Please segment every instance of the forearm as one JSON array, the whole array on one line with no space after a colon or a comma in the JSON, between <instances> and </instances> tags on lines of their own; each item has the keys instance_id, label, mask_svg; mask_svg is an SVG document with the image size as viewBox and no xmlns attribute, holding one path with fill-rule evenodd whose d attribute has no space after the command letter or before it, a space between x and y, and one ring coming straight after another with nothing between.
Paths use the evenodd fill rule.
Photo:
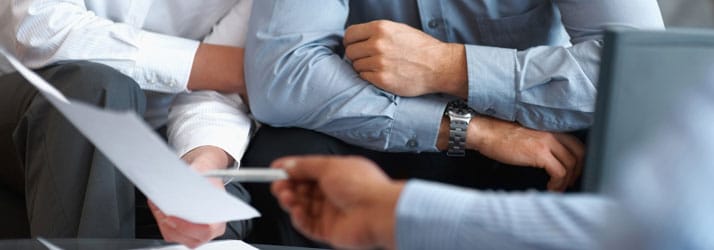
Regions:
<instances>
[{"instance_id":1,"label":"forearm","mask_svg":"<svg viewBox=\"0 0 714 250\"><path fill-rule=\"evenodd\" d=\"M432 95L416 98L403 98L384 92L361 79L351 66L336 53L340 48L340 35L344 30L344 25L347 14L347 3L336 1L303 1L267 0L255 2L254 15L252 29L249 33L246 55L246 68L247 86L251 95L250 101L253 113L258 120L274 126L290 126L316 130L343 140L349 143L376 150L409 152L434 151L440 122L447 99ZM309 10L318 6L330 14L316 19ZM276 10L287 11L291 13L282 13Z\"/></svg>"},{"instance_id":2,"label":"forearm","mask_svg":"<svg viewBox=\"0 0 714 250\"><path fill-rule=\"evenodd\" d=\"M614 203L604 198L592 196L568 196L534 193L516 193L510 194L481 192L420 181L410 181L401 193L397 209L396 243L398 249L521 249L525 248L554 249L569 249L576 246L586 249L597 249L600 233L604 228L610 211L617 208Z\"/></svg>"},{"instance_id":3,"label":"forearm","mask_svg":"<svg viewBox=\"0 0 714 250\"><path fill-rule=\"evenodd\" d=\"M244 52L243 48L202 43L197 49L188 83L188 90L214 90L229 93L237 93L245 97L246 95L243 65Z\"/></svg>"}]
</instances>

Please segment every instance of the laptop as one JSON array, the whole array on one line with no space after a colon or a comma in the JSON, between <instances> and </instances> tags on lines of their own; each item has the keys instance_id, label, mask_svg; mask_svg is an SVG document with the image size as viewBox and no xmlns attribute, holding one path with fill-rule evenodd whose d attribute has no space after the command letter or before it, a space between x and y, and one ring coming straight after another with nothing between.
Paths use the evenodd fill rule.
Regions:
<instances>
[{"instance_id":1,"label":"laptop","mask_svg":"<svg viewBox=\"0 0 714 250\"><path fill-rule=\"evenodd\" d=\"M602 59L595 119L590 133L583 187L585 192L606 193L609 181L627 167L624 159L654 135L662 131L654 131L659 125L668 123L672 113L688 111L682 106L688 96L703 84L712 84L714 77L714 31L697 30L644 31L626 30L611 30L606 33Z\"/></svg>"}]
</instances>

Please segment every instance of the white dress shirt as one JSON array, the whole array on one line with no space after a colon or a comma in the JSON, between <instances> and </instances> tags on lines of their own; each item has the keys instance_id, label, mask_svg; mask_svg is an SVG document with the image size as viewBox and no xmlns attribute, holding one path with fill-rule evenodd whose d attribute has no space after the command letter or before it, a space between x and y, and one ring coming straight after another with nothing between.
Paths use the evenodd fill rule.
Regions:
<instances>
[{"instance_id":1,"label":"white dress shirt","mask_svg":"<svg viewBox=\"0 0 714 250\"><path fill-rule=\"evenodd\" d=\"M147 112L145 118L154 128L166 124L169 107L176 94L180 94L170 119L169 140L181 156L197 146L212 145L221 147L235 158L240 159L247 144L252 126L245 104L236 96L222 96L214 92L200 92L188 93L187 85L195 54L200 40L216 44L243 46L252 0L213 0L191 1L151 0L17 0L13 1L0 1L0 45L11 51L26 65L33 68L42 67L63 60L87 60L108 65L133 78L147 93Z\"/></svg>"}]
</instances>

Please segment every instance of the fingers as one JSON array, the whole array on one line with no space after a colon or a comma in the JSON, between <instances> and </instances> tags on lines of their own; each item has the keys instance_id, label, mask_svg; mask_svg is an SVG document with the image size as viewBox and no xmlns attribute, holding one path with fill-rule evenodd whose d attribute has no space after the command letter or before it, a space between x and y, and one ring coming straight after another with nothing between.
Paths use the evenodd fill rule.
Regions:
<instances>
[{"instance_id":1,"label":"fingers","mask_svg":"<svg viewBox=\"0 0 714 250\"><path fill-rule=\"evenodd\" d=\"M563 181L561 186L556 189L559 191L563 191L574 182L575 178L575 169L577 164L577 160L575 156L557 139L557 137L551 134L551 136L549 140L551 153L560 163L560 167L564 168L565 174Z\"/></svg>"},{"instance_id":2,"label":"fingers","mask_svg":"<svg viewBox=\"0 0 714 250\"><path fill-rule=\"evenodd\" d=\"M195 248L225 233L226 223L206 224L195 224L176 217L169 216L165 214L152 202L148 200L148 205L158 224L161 234L165 241L175 243L183 244L191 248Z\"/></svg>"},{"instance_id":3,"label":"fingers","mask_svg":"<svg viewBox=\"0 0 714 250\"><path fill-rule=\"evenodd\" d=\"M291 180L302 181L315 181L326 174L330 167L335 167L331 165L332 157L316 156L308 156L304 157L289 157L278 159L271 165L276 168L282 168L287 172Z\"/></svg>"},{"instance_id":4,"label":"fingers","mask_svg":"<svg viewBox=\"0 0 714 250\"><path fill-rule=\"evenodd\" d=\"M366 57L368 58L364 58L356 60L353 59L353 67L356 71L361 73L364 72L374 72L379 70L383 70L386 68L387 64L383 58L379 57Z\"/></svg>"},{"instance_id":5,"label":"fingers","mask_svg":"<svg viewBox=\"0 0 714 250\"><path fill-rule=\"evenodd\" d=\"M345 56L354 62L355 61L373 56L374 56L378 53L378 49L375 42L369 42L372 40L366 40L368 41L363 41L346 46L345 52Z\"/></svg>"},{"instance_id":6,"label":"fingers","mask_svg":"<svg viewBox=\"0 0 714 250\"><path fill-rule=\"evenodd\" d=\"M371 22L360 24L352 25L348 27L345 31L343 42L344 46L346 47L355 43L361 42L369 39L373 34L374 30L373 27L380 21Z\"/></svg>"},{"instance_id":7,"label":"fingers","mask_svg":"<svg viewBox=\"0 0 714 250\"><path fill-rule=\"evenodd\" d=\"M569 185L573 185L578 178L582 175L584 164L585 164L584 159L586 150L584 144L580 140L573 136L565 134L556 134L556 138L572 153L576 161L575 168L573 176L572 181Z\"/></svg>"},{"instance_id":8,"label":"fingers","mask_svg":"<svg viewBox=\"0 0 714 250\"><path fill-rule=\"evenodd\" d=\"M168 220L173 224L177 226L175 228L180 230L182 234L190 238L196 239L204 243L224 234L225 232L225 223L205 224L198 224L187 221L177 217L169 216Z\"/></svg>"},{"instance_id":9,"label":"fingers","mask_svg":"<svg viewBox=\"0 0 714 250\"><path fill-rule=\"evenodd\" d=\"M549 175L550 179L548 183L547 188L552 191L564 191L566 184L567 173L566 169L558 159L551 153L540 154L542 155L539 158L541 162L538 162L537 165L543 167Z\"/></svg>"}]
</instances>

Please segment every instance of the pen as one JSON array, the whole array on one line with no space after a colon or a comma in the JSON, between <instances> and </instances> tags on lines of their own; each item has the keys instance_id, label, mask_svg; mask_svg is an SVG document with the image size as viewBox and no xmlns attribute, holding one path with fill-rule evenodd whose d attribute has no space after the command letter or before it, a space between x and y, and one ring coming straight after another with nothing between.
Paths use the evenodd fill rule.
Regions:
<instances>
[{"instance_id":1,"label":"pen","mask_svg":"<svg viewBox=\"0 0 714 250\"><path fill-rule=\"evenodd\" d=\"M242 167L239 169L230 169L212 170L201 173L205 177L211 177L222 178L230 182L270 182L287 179L288 177L287 173L281 169L277 169L254 167Z\"/></svg>"}]
</instances>

